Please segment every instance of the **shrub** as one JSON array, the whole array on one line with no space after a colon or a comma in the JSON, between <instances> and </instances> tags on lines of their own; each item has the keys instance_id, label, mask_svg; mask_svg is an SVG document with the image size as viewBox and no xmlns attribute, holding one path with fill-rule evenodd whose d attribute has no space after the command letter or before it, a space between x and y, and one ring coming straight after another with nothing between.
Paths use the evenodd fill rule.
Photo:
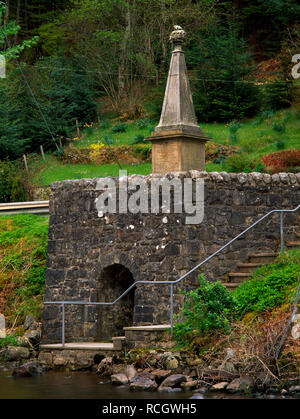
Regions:
<instances>
[{"instance_id":1,"label":"shrub","mask_svg":"<svg viewBox=\"0 0 300 419\"><path fill-rule=\"evenodd\" d=\"M276 131L282 133L283 131L284 133L286 129L285 122L274 122L272 125L272 129Z\"/></svg>"},{"instance_id":2,"label":"shrub","mask_svg":"<svg viewBox=\"0 0 300 419\"><path fill-rule=\"evenodd\" d=\"M13 201L14 202L18 202L26 200L25 182L27 177L22 169L15 163L7 161L0 161L0 202L4 203Z\"/></svg>"},{"instance_id":3,"label":"shrub","mask_svg":"<svg viewBox=\"0 0 300 419\"><path fill-rule=\"evenodd\" d=\"M235 144L238 142L238 138L237 131L240 129L241 125L238 121L234 120L228 124L230 133L229 138L231 142L231 143Z\"/></svg>"},{"instance_id":4,"label":"shrub","mask_svg":"<svg viewBox=\"0 0 300 419\"><path fill-rule=\"evenodd\" d=\"M300 166L300 150L283 150L283 151L272 153L262 157L262 161L266 168L273 173L288 171L294 171L295 168Z\"/></svg>"},{"instance_id":5,"label":"shrub","mask_svg":"<svg viewBox=\"0 0 300 419\"><path fill-rule=\"evenodd\" d=\"M281 140L278 140L276 143L276 148L279 150L281 150L285 148L285 141Z\"/></svg>"},{"instance_id":6,"label":"shrub","mask_svg":"<svg viewBox=\"0 0 300 419\"><path fill-rule=\"evenodd\" d=\"M206 280L200 274L199 279L199 288L185 293L186 297L182 311L183 321L175 324L174 330L177 341L182 344L192 343L192 339L202 334L211 334L217 330L226 332L230 332L230 322L235 315L235 302L230 292L219 282L211 282Z\"/></svg>"},{"instance_id":7,"label":"shrub","mask_svg":"<svg viewBox=\"0 0 300 419\"><path fill-rule=\"evenodd\" d=\"M247 153L237 153L228 157L225 162L224 165L226 171L229 172L242 173L240 172L248 173L252 171L257 171L261 172L265 169L263 165L258 159L254 159L250 157Z\"/></svg>"},{"instance_id":8,"label":"shrub","mask_svg":"<svg viewBox=\"0 0 300 419\"><path fill-rule=\"evenodd\" d=\"M147 118L143 119L141 119L137 121L136 125L138 128L139 129L145 128L149 126L150 125L152 125L152 123L151 119Z\"/></svg>"},{"instance_id":9,"label":"shrub","mask_svg":"<svg viewBox=\"0 0 300 419\"><path fill-rule=\"evenodd\" d=\"M151 157L151 152L152 150L151 145L145 144L136 144L138 145L134 146L134 156L139 159L141 159L144 161L149 160Z\"/></svg>"},{"instance_id":10,"label":"shrub","mask_svg":"<svg viewBox=\"0 0 300 419\"><path fill-rule=\"evenodd\" d=\"M136 135L134 139L133 139L131 144L133 144L131 145L143 143L145 142L144 140L144 136L140 134Z\"/></svg>"},{"instance_id":11,"label":"shrub","mask_svg":"<svg viewBox=\"0 0 300 419\"><path fill-rule=\"evenodd\" d=\"M265 84L263 95L263 104L265 108L270 109L275 111L280 109L285 108L290 106L292 100L291 93L291 89L292 83L289 81L283 80L279 80L272 83Z\"/></svg>"},{"instance_id":12,"label":"shrub","mask_svg":"<svg viewBox=\"0 0 300 419\"><path fill-rule=\"evenodd\" d=\"M249 312L261 312L272 309L283 304L291 293L294 286L298 279L300 271L300 266L299 262L293 261L287 261L283 260L278 263L272 264L258 269L254 274L252 279L243 283L234 291L233 296L236 303L236 308L239 315L243 315ZM298 255L298 261L299 261L299 253Z\"/></svg>"},{"instance_id":13,"label":"shrub","mask_svg":"<svg viewBox=\"0 0 300 419\"><path fill-rule=\"evenodd\" d=\"M118 124L117 124L112 128L111 132L113 133L117 133L126 132L128 128L128 124L122 123Z\"/></svg>"},{"instance_id":14,"label":"shrub","mask_svg":"<svg viewBox=\"0 0 300 419\"><path fill-rule=\"evenodd\" d=\"M106 120L101 120L103 121L100 121L99 127L102 129L107 129L111 127L111 125L110 121Z\"/></svg>"}]
</instances>

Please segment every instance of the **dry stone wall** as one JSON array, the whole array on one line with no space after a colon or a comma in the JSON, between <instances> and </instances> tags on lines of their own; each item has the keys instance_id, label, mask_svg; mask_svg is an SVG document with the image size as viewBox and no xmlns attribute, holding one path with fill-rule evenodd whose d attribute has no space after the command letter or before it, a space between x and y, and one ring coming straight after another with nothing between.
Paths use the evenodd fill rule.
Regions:
<instances>
[{"instance_id":1,"label":"dry stone wall","mask_svg":"<svg viewBox=\"0 0 300 419\"><path fill-rule=\"evenodd\" d=\"M175 280L269 211L278 208L293 209L300 203L300 174L283 173L272 175L257 173L242 174L214 173L191 171L186 173L168 174L166 178L171 179L176 176L181 178L204 179L205 197L203 222L197 225L185 225L186 214L172 213L166 214L110 214L99 218L95 201L100 192L96 189L97 179L72 180L53 183L50 204L50 218L45 301L110 301L116 298L113 278L103 274L104 270L114 273L119 265L125 274L118 273L123 289L133 283L128 280ZM101 310L94 306L66 306L66 340L100 339L99 330L106 331L106 335L122 333L122 327L140 324L160 324L169 322L169 287L164 285L138 285L132 295L132 317L122 315L122 302L113 308L113 314L108 315L109 307ZM203 267L202 271L206 277L212 280L226 280L226 275L235 269L239 261L245 262L249 254L261 250L273 251L278 249L280 239L279 214L274 214L251 230ZM61 334L61 307L57 305L44 305L43 342L59 342ZM174 287L176 312L182 303L183 296L179 291L197 286L197 276L198 272ZM299 213L285 214L285 236L291 240L297 236ZM111 328L111 319L120 313L119 330ZM150 184L153 174L143 178ZM127 298L125 310L130 306ZM124 319L131 324L121 324ZM128 177L129 182L137 175Z\"/></svg>"}]
</instances>

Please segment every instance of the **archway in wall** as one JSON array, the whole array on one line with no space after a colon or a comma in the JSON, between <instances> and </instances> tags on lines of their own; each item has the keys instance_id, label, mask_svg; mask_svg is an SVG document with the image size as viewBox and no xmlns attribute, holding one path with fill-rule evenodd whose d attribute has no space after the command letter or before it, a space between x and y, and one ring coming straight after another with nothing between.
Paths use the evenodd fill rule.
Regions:
<instances>
[{"instance_id":1,"label":"archway in wall","mask_svg":"<svg viewBox=\"0 0 300 419\"><path fill-rule=\"evenodd\" d=\"M133 321L134 297L134 288L128 294L115 304L110 306L99 306L97 320L97 339L101 340L124 335L123 327L132 325ZM113 301L121 295L134 281L132 273L124 266L120 264L113 264L103 269L100 275L97 286L97 300L100 302L109 302Z\"/></svg>"}]
</instances>

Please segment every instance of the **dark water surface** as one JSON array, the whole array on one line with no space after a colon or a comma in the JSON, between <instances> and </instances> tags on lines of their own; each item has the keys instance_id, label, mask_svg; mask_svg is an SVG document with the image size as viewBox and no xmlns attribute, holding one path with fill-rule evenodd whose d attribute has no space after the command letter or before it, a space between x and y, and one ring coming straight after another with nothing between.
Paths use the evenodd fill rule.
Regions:
<instances>
[{"instance_id":1,"label":"dark water surface","mask_svg":"<svg viewBox=\"0 0 300 419\"><path fill-rule=\"evenodd\" d=\"M156 400L163 399L188 399L195 394L189 391L176 392L172 393L164 392L131 392L128 387L114 386L98 377L95 373L87 372L71 372L49 371L38 377L22 377L16 378L11 375L12 369L0 369L0 399L152 399ZM256 398L254 397L245 397L216 393L208 393L198 396L205 399L234 398ZM274 396L264 396L268 398L275 398ZM277 399L282 397L276 396Z\"/></svg>"},{"instance_id":2,"label":"dark water surface","mask_svg":"<svg viewBox=\"0 0 300 419\"><path fill-rule=\"evenodd\" d=\"M38 377L11 377L11 370L0 370L0 399L69 399L147 399L166 399L189 398L193 393L189 392L171 393L147 392L132 392L126 387L113 386L109 382L105 382L96 375L90 372L71 372L49 371Z\"/></svg>"}]
</instances>

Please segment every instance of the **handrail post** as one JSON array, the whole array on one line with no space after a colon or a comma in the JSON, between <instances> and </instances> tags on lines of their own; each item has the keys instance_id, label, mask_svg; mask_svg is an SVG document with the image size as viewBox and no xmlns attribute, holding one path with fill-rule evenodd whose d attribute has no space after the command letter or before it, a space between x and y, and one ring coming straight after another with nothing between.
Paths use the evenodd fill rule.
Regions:
<instances>
[{"instance_id":1,"label":"handrail post","mask_svg":"<svg viewBox=\"0 0 300 419\"><path fill-rule=\"evenodd\" d=\"M171 337L173 337L173 309L174 311L173 306L174 299L173 296L173 286L175 285L171 284L170 285L170 316L171 332Z\"/></svg>"},{"instance_id":2,"label":"handrail post","mask_svg":"<svg viewBox=\"0 0 300 419\"><path fill-rule=\"evenodd\" d=\"M65 305L66 304L62 303L62 345L64 348L65 344Z\"/></svg>"},{"instance_id":3,"label":"handrail post","mask_svg":"<svg viewBox=\"0 0 300 419\"><path fill-rule=\"evenodd\" d=\"M281 254L284 250L284 237L283 220L283 213L281 210L280 215L280 229L281 245Z\"/></svg>"}]
</instances>

